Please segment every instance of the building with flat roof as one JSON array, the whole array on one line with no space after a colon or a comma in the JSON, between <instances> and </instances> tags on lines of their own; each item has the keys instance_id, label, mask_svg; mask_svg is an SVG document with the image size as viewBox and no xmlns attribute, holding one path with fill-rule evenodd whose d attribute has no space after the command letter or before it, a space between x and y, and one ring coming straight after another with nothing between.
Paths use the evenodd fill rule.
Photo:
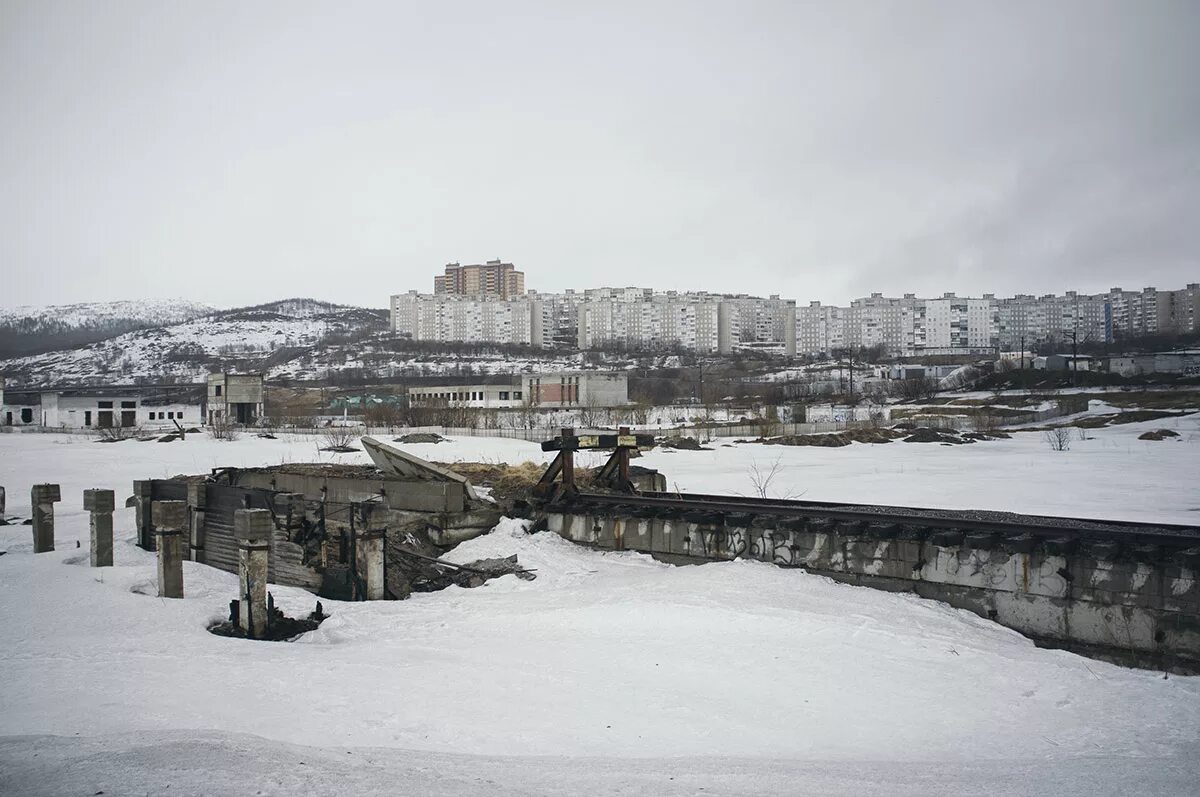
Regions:
<instances>
[{"instance_id":1,"label":"building with flat roof","mask_svg":"<svg viewBox=\"0 0 1200 797\"><path fill-rule=\"evenodd\" d=\"M524 273L516 270L512 263L504 263L497 259L481 264L462 265L456 262L445 265L445 273L434 277L434 293L473 296L492 296L506 299L520 296L525 293Z\"/></svg>"},{"instance_id":2,"label":"building with flat roof","mask_svg":"<svg viewBox=\"0 0 1200 797\"><path fill-rule=\"evenodd\" d=\"M497 409L525 407L548 408L592 407L599 408L620 407L628 404L628 378L626 372L572 371L514 375L505 380L486 384L442 385L410 387L408 393L410 404L415 407L430 407L434 406Z\"/></svg>"}]
</instances>

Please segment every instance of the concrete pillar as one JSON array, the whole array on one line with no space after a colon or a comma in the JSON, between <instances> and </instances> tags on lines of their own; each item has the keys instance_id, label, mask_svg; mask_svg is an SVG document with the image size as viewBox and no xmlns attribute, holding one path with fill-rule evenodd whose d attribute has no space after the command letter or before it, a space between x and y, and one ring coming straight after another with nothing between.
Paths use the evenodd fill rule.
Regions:
<instances>
[{"instance_id":1,"label":"concrete pillar","mask_svg":"<svg viewBox=\"0 0 1200 797\"><path fill-rule=\"evenodd\" d=\"M35 484L31 488L32 522L34 553L54 551L54 509L53 504L61 500L61 492L59 484Z\"/></svg>"},{"instance_id":2,"label":"concrete pillar","mask_svg":"<svg viewBox=\"0 0 1200 797\"><path fill-rule=\"evenodd\" d=\"M269 560L270 542L273 526L271 511L264 509L235 510L234 531L239 550L239 626L250 638L262 638L268 625L267 600L267 583L269 572Z\"/></svg>"},{"instance_id":3,"label":"concrete pillar","mask_svg":"<svg viewBox=\"0 0 1200 797\"><path fill-rule=\"evenodd\" d=\"M151 551L155 550L155 540L152 521L152 481L134 481L132 502L135 509L137 540L137 545L143 549Z\"/></svg>"},{"instance_id":4,"label":"concrete pillar","mask_svg":"<svg viewBox=\"0 0 1200 797\"><path fill-rule=\"evenodd\" d=\"M207 483L201 482L190 482L188 486L188 496L187 500L189 515L189 559L193 561L204 561Z\"/></svg>"},{"instance_id":5,"label":"concrete pillar","mask_svg":"<svg viewBox=\"0 0 1200 797\"><path fill-rule=\"evenodd\" d=\"M385 595L384 552L385 533L383 528L356 530L356 568L366 593L357 597L367 600L383 600Z\"/></svg>"},{"instance_id":6,"label":"concrete pillar","mask_svg":"<svg viewBox=\"0 0 1200 797\"><path fill-rule=\"evenodd\" d=\"M183 534L186 524L186 503L182 501L153 501L151 513L156 546L158 553L158 597L184 598L183 571Z\"/></svg>"},{"instance_id":7,"label":"concrete pillar","mask_svg":"<svg viewBox=\"0 0 1200 797\"><path fill-rule=\"evenodd\" d=\"M113 520L112 515L115 508L115 499L114 490L90 489L84 491L84 508L90 512L90 563L92 567L104 567L113 565Z\"/></svg>"}]
</instances>

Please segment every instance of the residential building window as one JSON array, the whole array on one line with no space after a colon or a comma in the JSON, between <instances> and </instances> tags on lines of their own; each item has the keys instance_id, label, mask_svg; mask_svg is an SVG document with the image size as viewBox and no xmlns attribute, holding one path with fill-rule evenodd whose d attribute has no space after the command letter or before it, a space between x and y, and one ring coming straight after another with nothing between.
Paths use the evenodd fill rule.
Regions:
<instances>
[{"instance_id":1,"label":"residential building window","mask_svg":"<svg viewBox=\"0 0 1200 797\"><path fill-rule=\"evenodd\" d=\"M499 400L509 400L509 391L499 391Z\"/></svg>"},{"instance_id":2,"label":"residential building window","mask_svg":"<svg viewBox=\"0 0 1200 797\"><path fill-rule=\"evenodd\" d=\"M223 385L215 385L215 396L219 397L222 396L223 390Z\"/></svg>"},{"instance_id":3,"label":"residential building window","mask_svg":"<svg viewBox=\"0 0 1200 797\"><path fill-rule=\"evenodd\" d=\"M98 401L98 408L103 409L113 409L113 401Z\"/></svg>"},{"instance_id":4,"label":"residential building window","mask_svg":"<svg viewBox=\"0 0 1200 797\"><path fill-rule=\"evenodd\" d=\"M522 398L522 392L520 391L513 391L513 399L516 400L521 400Z\"/></svg>"},{"instance_id":5,"label":"residential building window","mask_svg":"<svg viewBox=\"0 0 1200 797\"><path fill-rule=\"evenodd\" d=\"M136 408L136 401L121 401L121 409L127 409Z\"/></svg>"}]
</instances>

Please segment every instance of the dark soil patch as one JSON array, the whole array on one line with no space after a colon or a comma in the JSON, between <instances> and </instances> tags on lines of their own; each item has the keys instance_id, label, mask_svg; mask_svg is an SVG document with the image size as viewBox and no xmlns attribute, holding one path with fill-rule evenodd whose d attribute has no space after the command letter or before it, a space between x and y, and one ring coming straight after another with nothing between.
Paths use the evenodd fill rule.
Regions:
<instances>
[{"instance_id":1,"label":"dark soil patch","mask_svg":"<svg viewBox=\"0 0 1200 797\"><path fill-rule=\"evenodd\" d=\"M766 445L806 446L827 447L840 447L848 445L854 442L877 444L890 443L902 434L894 430L888 429L855 429L836 433L804 435L793 435L762 439L758 441Z\"/></svg>"},{"instance_id":2,"label":"dark soil patch","mask_svg":"<svg viewBox=\"0 0 1200 797\"><path fill-rule=\"evenodd\" d=\"M435 444L449 440L435 433L413 433L398 437L393 439L393 442L406 443L410 444L419 443L431 443Z\"/></svg>"},{"instance_id":3,"label":"dark soil patch","mask_svg":"<svg viewBox=\"0 0 1200 797\"><path fill-rule=\"evenodd\" d=\"M1140 435L1137 439L1144 440L1160 441L1166 438L1172 438L1179 437L1178 433L1172 430L1166 429L1160 429L1152 431L1148 431Z\"/></svg>"},{"instance_id":4,"label":"dark soil patch","mask_svg":"<svg viewBox=\"0 0 1200 797\"><path fill-rule=\"evenodd\" d=\"M668 438L657 444L660 448L668 450L712 450L702 445L697 439L688 437L681 437L679 438Z\"/></svg>"},{"instance_id":5,"label":"dark soil patch","mask_svg":"<svg viewBox=\"0 0 1200 797\"><path fill-rule=\"evenodd\" d=\"M1140 422L1172 417L1178 417L1187 413L1165 411L1163 410L1130 410L1111 416L1110 424L1115 425Z\"/></svg>"}]
</instances>

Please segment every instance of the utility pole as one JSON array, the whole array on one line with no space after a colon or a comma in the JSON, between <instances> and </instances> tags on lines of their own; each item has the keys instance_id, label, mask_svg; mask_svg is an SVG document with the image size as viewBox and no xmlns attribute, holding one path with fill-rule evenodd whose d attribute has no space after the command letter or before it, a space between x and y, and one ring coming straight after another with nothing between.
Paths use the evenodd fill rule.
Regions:
<instances>
[{"instance_id":1,"label":"utility pole","mask_svg":"<svg viewBox=\"0 0 1200 797\"><path fill-rule=\"evenodd\" d=\"M853 359L853 348L852 345L849 349L848 357L849 365L849 393L852 406L854 402L854 382Z\"/></svg>"},{"instance_id":2,"label":"utility pole","mask_svg":"<svg viewBox=\"0 0 1200 797\"><path fill-rule=\"evenodd\" d=\"M1023 333L1020 340L1020 345L1021 349L1020 353L1021 363L1020 367L1022 371L1025 369L1025 336Z\"/></svg>"}]
</instances>

